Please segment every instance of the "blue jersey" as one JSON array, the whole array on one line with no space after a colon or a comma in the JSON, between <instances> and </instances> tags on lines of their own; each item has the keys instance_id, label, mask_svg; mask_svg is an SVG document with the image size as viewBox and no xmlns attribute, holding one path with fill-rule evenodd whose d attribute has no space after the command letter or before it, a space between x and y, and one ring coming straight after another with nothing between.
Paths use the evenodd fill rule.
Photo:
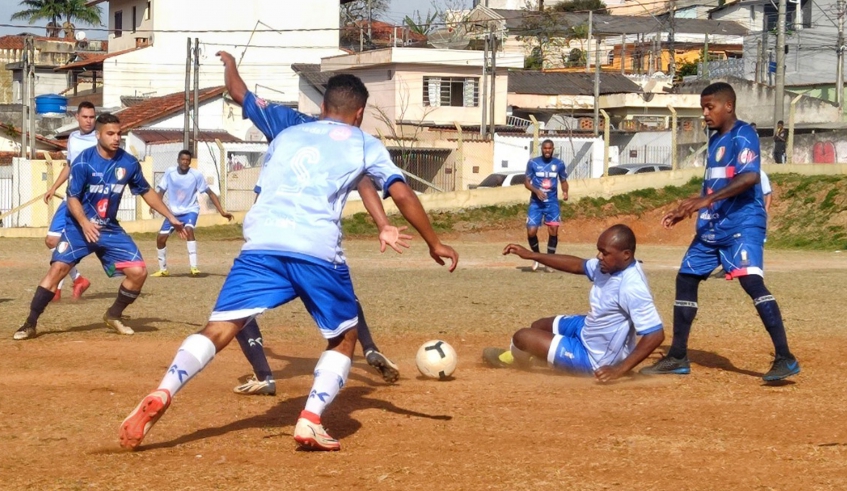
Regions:
<instances>
[{"instance_id":1,"label":"blue jersey","mask_svg":"<svg viewBox=\"0 0 847 491\"><path fill-rule=\"evenodd\" d=\"M68 196L80 200L86 217L92 222L103 226L116 225L116 217L124 188L128 186L134 195L147 193L151 188L142 173L138 160L121 149L118 149L113 159L109 160L101 157L96 146L82 152L71 167L68 188ZM72 216L68 210L68 217Z\"/></svg>"},{"instance_id":2,"label":"blue jersey","mask_svg":"<svg viewBox=\"0 0 847 491\"><path fill-rule=\"evenodd\" d=\"M540 156L529 160L525 173L533 188L540 189L545 193L547 197L544 201L557 201L558 195L557 185L559 181L567 181L566 165L562 160L555 158L546 161ZM533 200L539 199L533 194L531 198Z\"/></svg>"},{"instance_id":3,"label":"blue jersey","mask_svg":"<svg viewBox=\"0 0 847 491\"><path fill-rule=\"evenodd\" d=\"M702 194L707 195L717 192L726 187L735 176L746 173L760 174L760 146L757 132L748 124L738 120L729 132L722 134L713 134L709 141L706 169ZM766 228L766 220L761 185L754 185L738 195L712 203L710 207L700 210L697 225L697 236L709 245L727 241L734 235L749 227Z\"/></svg>"},{"instance_id":4,"label":"blue jersey","mask_svg":"<svg viewBox=\"0 0 847 491\"><path fill-rule=\"evenodd\" d=\"M242 106L242 115L244 119L250 119L254 124L263 134L269 142L280 132L288 127L308 122L316 121L317 119L313 117L284 106L268 102L256 97L253 93L248 91L244 98Z\"/></svg>"}]
</instances>

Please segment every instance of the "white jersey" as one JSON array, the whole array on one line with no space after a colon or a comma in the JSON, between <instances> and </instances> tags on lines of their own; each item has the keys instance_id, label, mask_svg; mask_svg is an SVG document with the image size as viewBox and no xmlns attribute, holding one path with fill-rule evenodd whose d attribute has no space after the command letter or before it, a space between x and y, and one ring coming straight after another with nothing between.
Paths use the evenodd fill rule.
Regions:
<instances>
[{"instance_id":1,"label":"white jersey","mask_svg":"<svg viewBox=\"0 0 847 491\"><path fill-rule=\"evenodd\" d=\"M350 191L356 188L363 174L373 178L378 187L386 190L395 182L404 180L400 171L391 160L387 150L379 141L356 127L326 120L291 126L279 133L270 144L257 184L261 189L258 199L246 215L243 228L245 241L242 250L289 256L304 256L343 265L345 259L342 247L341 214Z\"/></svg>"},{"instance_id":2,"label":"white jersey","mask_svg":"<svg viewBox=\"0 0 847 491\"><path fill-rule=\"evenodd\" d=\"M772 188L769 179L767 175L764 171L760 171L760 185L762 189L762 196L766 196L772 193Z\"/></svg>"},{"instance_id":3,"label":"white jersey","mask_svg":"<svg viewBox=\"0 0 847 491\"><path fill-rule=\"evenodd\" d=\"M661 319L655 307L645 275L639 263L635 261L624 270L614 274L603 274L599 267L599 260L595 258L586 261L584 266L585 274L594 283L589 295L590 311L586 317L584 327L581 334L581 340L589 355L594 371L602 366L614 365L622 361L635 349L636 335L643 335L663 329Z\"/></svg>"},{"instance_id":4,"label":"white jersey","mask_svg":"<svg viewBox=\"0 0 847 491\"><path fill-rule=\"evenodd\" d=\"M205 192L209 189L204 176L201 172L190 167L185 174L180 174L176 165L168 168L156 187L159 191L165 191L169 208L174 215L182 215L188 213L199 213L200 209L198 197L199 193Z\"/></svg>"},{"instance_id":5,"label":"white jersey","mask_svg":"<svg viewBox=\"0 0 847 491\"><path fill-rule=\"evenodd\" d=\"M70 166L82 152L87 149L97 145L97 140L95 131L86 134L82 134L79 130L74 130L69 136L67 150L67 161Z\"/></svg>"}]
</instances>

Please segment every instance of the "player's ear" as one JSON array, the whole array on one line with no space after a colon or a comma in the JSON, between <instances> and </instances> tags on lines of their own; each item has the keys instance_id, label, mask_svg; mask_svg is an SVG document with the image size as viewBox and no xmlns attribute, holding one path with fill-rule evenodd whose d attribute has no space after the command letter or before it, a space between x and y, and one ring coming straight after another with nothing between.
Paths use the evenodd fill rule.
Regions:
<instances>
[{"instance_id":1,"label":"player's ear","mask_svg":"<svg viewBox=\"0 0 847 491\"><path fill-rule=\"evenodd\" d=\"M322 101L320 105L321 112L320 116L322 120L326 115L325 103Z\"/></svg>"}]
</instances>

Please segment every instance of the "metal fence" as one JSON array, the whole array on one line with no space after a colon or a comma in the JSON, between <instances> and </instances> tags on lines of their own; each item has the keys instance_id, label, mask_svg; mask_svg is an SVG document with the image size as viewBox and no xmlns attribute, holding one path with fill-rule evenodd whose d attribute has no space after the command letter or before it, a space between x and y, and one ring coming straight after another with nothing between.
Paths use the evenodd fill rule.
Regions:
<instances>
[{"instance_id":1,"label":"metal fence","mask_svg":"<svg viewBox=\"0 0 847 491\"><path fill-rule=\"evenodd\" d=\"M407 173L407 181L412 189L419 192L426 192L430 190L449 192L456 190L456 173L453 166L445 165L452 150L448 149L422 149L416 148L412 149L396 147L392 147L388 149L393 162Z\"/></svg>"},{"instance_id":2,"label":"metal fence","mask_svg":"<svg viewBox=\"0 0 847 491\"><path fill-rule=\"evenodd\" d=\"M672 148L669 146L630 146L619 153L619 160L620 164L671 164Z\"/></svg>"}]
</instances>

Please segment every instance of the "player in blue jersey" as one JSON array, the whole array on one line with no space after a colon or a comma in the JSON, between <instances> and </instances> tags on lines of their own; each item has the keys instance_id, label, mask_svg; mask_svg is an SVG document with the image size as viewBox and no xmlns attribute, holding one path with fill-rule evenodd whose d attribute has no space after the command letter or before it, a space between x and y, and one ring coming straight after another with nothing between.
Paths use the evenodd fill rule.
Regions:
<instances>
[{"instance_id":1,"label":"player in blue jersey","mask_svg":"<svg viewBox=\"0 0 847 491\"><path fill-rule=\"evenodd\" d=\"M568 188L566 165L562 160L553 157L554 147L552 140L543 140L541 147L541 156L529 160L527 165L525 187L531 191L531 195L526 225L527 229L528 242L532 251L539 253L539 242L537 236L538 229L543 224L547 224L548 234L547 254L555 254L558 242L558 231L561 220L561 215L557 189L557 181L561 183L563 201L568 201ZM539 264L536 260L533 264L532 269L537 271Z\"/></svg>"},{"instance_id":2,"label":"player in blue jersey","mask_svg":"<svg viewBox=\"0 0 847 491\"><path fill-rule=\"evenodd\" d=\"M70 167L81 152L97 144L97 138L94 130L96 117L94 105L88 101L84 101L79 104L75 117L79 127L69 135L67 146L67 155L66 164L53 184L44 196L44 202L48 203L56 193L60 186L66 182L70 174ZM66 202L63 201L54 214L45 239L46 246L53 252L58 244L65 225L66 209ZM73 298L78 299L90 286L90 282L79 273L76 266L72 266L69 272L73 286ZM64 277L59 283L52 301L59 301L61 297L61 291L64 281Z\"/></svg>"},{"instance_id":3,"label":"player in blue jersey","mask_svg":"<svg viewBox=\"0 0 847 491\"><path fill-rule=\"evenodd\" d=\"M439 240L420 202L390 158L387 149L375 138L360 130L369 92L360 79L351 75L335 75L327 82L320 121L291 126L275 136L269 147L260 177L262 192L244 220L245 243L225 281L208 323L199 333L189 336L183 343L157 389L146 396L120 426L120 444L126 448L136 448L170 405L172 397L210 362L217 352L224 348L250 319L266 310L301 298L328 343L316 366L313 386L294 429L294 438L300 445L320 450L339 450L341 444L325 432L320 416L346 383L357 338L358 317L355 293L341 245L341 213L348 195L365 176L372 178L394 201L401 213L420 234L429 247L431 257L441 265L446 257L451 260L450 271L455 270L458 260L457 252Z\"/></svg>"},{"instance_id":4,"label":"player in blue jersey","mask_svg":"<svg viewBox=\"0 0 847 491\"><path fill-rule=\"evenodd\" d=\"M182 223L175 218L146 181L137 160L120 148L121 138L120 122L116 116L104 112L96 120L97 145L82 152L74 162L69 179L66 223L51 262L50 269L37 288L31 304L29 317L13 336L16 341L36 337L37 321L52 298L60 280L66 276L71 266L90 254L96 254L108 276L125 275L114 304L106 311L103 318L107 326L122 334L133 334L132 329L123 323L121 317L125 308L137 299L147 275L145 264L136 245L118 223L116 217L124 189L128 186L133 194L140 195L154 209L171 220L175 227L183 233Z\"/></svg>"},{"instance_id":5,"label":"player in blue jersey","mask_svg":"<svg viewBox=\"0 0 847 491\"><path fill-rule=\"evenodd\" d=\"M626 374L651 354L664 340L663 326L655 305L644 273L635 257L636 237L628 226L619 224L611 227L601 234L597 243L597 258L584 259L568 255L543 254L530 251L516 244L509 244L502 254L514 254L524 259L536 261L557 270L586 276L593 283L589 296L590 309L588 315L573 315L542 318L532 323L531 327L521 329L513 335L510 349L486 348L483 353L483 360L495 368L531 366L532 358L543 360L555 368L574 374L593 375L601 382L609 382Z\"/></svg>"},{"instance_id":6,"label":"player in blue jersey","mask_svg":"<svg viewBox=\"0 0 847 491\"><path fill-rule=\"evenodd\" d=\"M774 345L775 358L769 371L762 376L767 383L800 373L800 365L789 349L781 312L775 298L763 282L763 253L767 220L760 178L760 147L757 133L746 123L736 119L736 95L732 87L725 83L713 83L701 92L701 104L706 125L715 132L709 140L707 162L702 193L681 202L677 208L662 219L664 227L669 228L694 214L698 214L695 237L683 259L676 280L676 300L674 306L674 325L672 346L667 355L650 367L641 370L647 374L689 374L690 368L687 352L688 337L698 308L698 285L718 266L723 266L729 278L737 278L745 291L750 297Z\"/></svg>"},{"instance_id":7,"label":"player in blue jersey","mask_svg":"<svg viewBox=\"0 0 847 491\"><path fill-rule=\"evenodd\" d=\"M172 212L185 226L187 237L186 243L189 257L190 275L195 276L200 274L197 261L197 247L194 232L200 210L200 206L198 198L200 193L206 193L220 215L229 220L233 220L233 215L223 209L217 195L211 189L207 184L204 176L199 170L190 168L192 153L188 150L181 150L178 155L178 165L168 168L156 187L161 199L167 192L167 204ZM166 246L168 238L175 230L171 223L165 218L156 240L159 270L151 275L155 277L169 277L169 271L167 267L167 251Z\"/></svg>"}]
</instances>

